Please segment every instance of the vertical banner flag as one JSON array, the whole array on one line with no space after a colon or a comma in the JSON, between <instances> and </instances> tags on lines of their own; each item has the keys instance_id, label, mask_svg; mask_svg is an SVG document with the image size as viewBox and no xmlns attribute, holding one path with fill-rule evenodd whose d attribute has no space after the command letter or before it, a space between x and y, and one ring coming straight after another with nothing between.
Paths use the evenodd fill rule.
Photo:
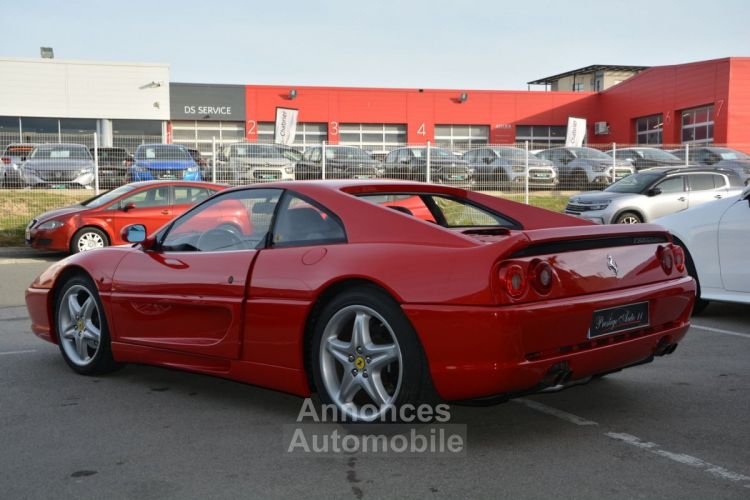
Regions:
<instances>
[{"instance_id":1,"label":"vertical banner flag","mask_svg":"<svg viewBox=\"0 0 750 500\"><path fill-rule=\"evenodd\" d=\"M295 139L298 113L298 109L276 107L276 117L274 142L278 144L288 145L292 145Z\"/></svg>"},{"instance_id":2,"label":"vertical banner flag","mask_svg":"<svg viewBox=\"0 0 750 500\"><path fill-rule=\"evenodd\" d=\"M566 140L565 147L581 147L585 138L587 123L585 118L568 117Z\"/></svg>"}]
</instances>

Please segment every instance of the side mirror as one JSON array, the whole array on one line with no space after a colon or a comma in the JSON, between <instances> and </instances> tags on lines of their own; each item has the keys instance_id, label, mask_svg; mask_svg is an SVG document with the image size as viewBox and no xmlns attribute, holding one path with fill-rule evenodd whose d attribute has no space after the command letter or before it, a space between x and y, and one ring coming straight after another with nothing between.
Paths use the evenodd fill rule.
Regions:
<instances>
[{"instance_id":1,"label":"side mirror","mask_svg":"<svg viewBox=\"0 0 750 500\"><path fill-rule=\"evenodd\" d=\"M147 234L145 225L141 224L133 224L127 226L123 228L121 234L121 238L125 241L129 243L141 243L146 240Z\"/></svg>"},{"instance_id":2,"label":"side mirror","mask_svg":"<svg viewBox=\"0 0 750 500\"><path fill-rule=\"evenodd\" d=\"M134 202L130 202L126 204L120 209L126 212L132 209L135 209L136 207L135 203Z\"/></svg>"},{"instance_id":3,"label":"side mirror","mask_svg":"<svg viewBox=\"0 0 750 500\"><path fill-rule=\"evenodd\" d=\"M409 164L410 162L411 161L407 158L403 158L399 160L398 163L403 164Z\"/></svg>"},{"instance_id":4,"label":"side mirror","mask_svg":"<svg viewBox=\"0 0 750 500\"><path fill-rule=\"evenodd\" d=\"M141 224L133 224L124 227L121 232L121 239L129 243L140 244L144 250L148 250L153 246L156 241L154 237L148 238L147 235L147 231L145 225Z\"/></svg>"},{"instance_id":5,"label":"side mirror","mask_svg":"<svg viewBox=\"0 0 750 500\"><path fill-rule=\"evenodd\" d=\"M487 164L491 164L493 162L493 158L489 157L485 157L484 159L484 163Z\"/></svg>"},{"instance_id":6,"label":"side mirror","mask_svg":"<svg viewBox=\"0 0 750 500\"><path fill-rule=\"evenodd\" d=\"M647 195L650 197L656 196L662 193L662 191L660 188L656 187L648 190Z\"/></svg>"}]
</instances>

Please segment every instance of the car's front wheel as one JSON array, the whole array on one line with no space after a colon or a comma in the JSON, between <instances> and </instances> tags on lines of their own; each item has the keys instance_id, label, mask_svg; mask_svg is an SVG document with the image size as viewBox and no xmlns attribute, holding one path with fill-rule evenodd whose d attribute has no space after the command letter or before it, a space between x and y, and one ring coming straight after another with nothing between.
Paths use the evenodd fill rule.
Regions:
<instances>
[{"instance_id":1,"label":"car's front wheel","mask_svg":"<svg viewBox=\"0 0 750 500\"><path fill-rule=\"evenodd\" d=\"M336 405L339 420L361 422L390 421L400 407L406 404L416 405L432 401L434 396L427 363L416 333L396 302L384 292L372 285L349 290L337 296L323 308L315 326L311 350L311 362L314 381L322 403Z\"/></svg>"},{"instance_id":2,"label":"car's front wheel","mask_svg":"<svg viewBox=\"0 0 750 500\"><path fill-rule=\"evenodd\" d=\"M632 212L624 212L617 217L616 222L618 224L637 224L643 222L642 218L636 213Z\"/></svg>"},{"instance_id":3,"label":"car's front wheel","mask_svg":"<svg viewBox=\"0 0 750 500\"><path fill-rule=\"evenodd\" d=\"M78 253L108 246L110 244L109 239L106 233L98 228L86 227L76 232L71 241L70 250L71 253Z\"/></svg>"},{"instance_id":4,"label":"car's front wheel","mask_svg":"<svg viewBox=\"0 0 750 500\"><path fill-rule=\"evenodd\" d=\"M86 276L74 276L64 284L57 295L55 303L55 321L59 348L67 364L79 374L90 375L105 373L118 368L112 356L107 320L94 282Z\"/></svg>"}]
</instances>

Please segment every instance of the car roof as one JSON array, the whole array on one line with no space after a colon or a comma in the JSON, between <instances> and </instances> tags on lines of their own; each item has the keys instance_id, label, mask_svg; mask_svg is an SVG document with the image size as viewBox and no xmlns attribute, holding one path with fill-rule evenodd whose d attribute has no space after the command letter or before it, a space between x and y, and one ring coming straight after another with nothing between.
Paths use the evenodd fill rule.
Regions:
<instances>
[{"instance_id":1,"label":"car roof","mask_svg":"<svg viewBox=\"0 0 750 500\"><path fill-rule=\"evenodd\" d=\"M641 170L639 173L648 172L657 172L666 174L681 173L721 173L725 174L736 175L734 171L730 169L719 167L707 167L709 166L702 167L698 166L684 167L678 167L661 166L657 167L653 167Z\"/></svg>"},{"instance_id":2,"label":"car roof","mask_svg":"<svg viewBox=\"0 0 750 500\"><path fill-rule=\"evenodd\" d=\"M149 180L147 181L141 181L129 183L131 185L137 188L152 186L162 186L179 185L199 187L204 187L225 189L228 186L215 183L196 181L189 181L173 180L169 181L161 180Z\"/></svg>"}]
</instances>

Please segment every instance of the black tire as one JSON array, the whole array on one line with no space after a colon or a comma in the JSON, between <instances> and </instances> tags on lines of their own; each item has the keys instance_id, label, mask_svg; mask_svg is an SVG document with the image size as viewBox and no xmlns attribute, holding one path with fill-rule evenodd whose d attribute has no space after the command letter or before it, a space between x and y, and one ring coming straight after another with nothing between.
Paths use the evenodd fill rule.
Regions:
<instances>
[{"instance_id":1,"label":"black tire","mask_svg":"<svg viewBox=\"0 0 750 500\"><path fill-rule=\"evenodd\" d=\"M681 241L674 237L674 242L683 249L686 259L686 266L688 273L694 280L696 284L696 297L692 313L693 316L702 314L710 303L711 302L700 298L701 293L701 289L695 265L691 255L685 245Z\"/></svg>"},{"instance_id":2,"label":"black tire","mask_svg":"<svg viewBox=\"0 0 750 500\"><path fill-rule=\"evenodd\" d=\"M103 243L102 247L106 247L110 245L110 240L107 234L103 231L94 227L84 227L75 233L70 242L70 253L73 254L78 253L85 250L81 248L82 246L82 242L89 238L93 241L98 241L97 238ZM100 247L92 247L96 249Z\"/></svg>"},{"instance_id":3,"label":"black tire","mask_svg":"<svg viewBox=\"0 0 750 500\"><path fill-rule=\"evenodd\" d=\"M616 224L628 224L643 223L643 218L638 214L629 210L618 215L615 221ZM631 221L637 221L635 222L629 222Z\"/></svg>"},{"instance_id":4,"label":"black tire","mask_svg":"<svg viewBox=\"0 0 750 500\"><path fill-rule=\"evenodd\" d=\"M114 361L111 350L111 341L109 333L107 319L104 313L104 309L95 284L91 278L85 275L75 275L66 281L56 294L55 299L54 319L58 340L58 346L65 361L72 370L82 375L95 375L107 373L117 369L122 366ZM65 316L69 311L63 302L69 292L75 288L86 291L95 302L97 308L96 321L92 319L92 323L99 329L99 338L98 347L88 362L83 363L75 361L66 349L66 342L69 349L70 342L74 342L64 337L64 325L69 316ZM94 348L89 345L87 353L90 353Z\"/></svg>"},{"instance_id":5,"label":"black tire","mask_svg":"<svg viewBox=\"0 0 750 500\"><path fill-rule=\"evenodd\" d=\"M312 374L312 378L322 403L336 405L339 409L339 421L344 413L331 395L324 379L321 357L321 345L324 341L324 332L332 319L352 308L364 307L376 312L387 322L396 339L395 345L400 352L398 370L401 382L392 395L394 399L391 405L397 409L406 404L414 405L415 408L424 403L430 404L438 401L433 387L426 358L416 333L396 301L386 293L377 287L368 284L346 290L334 297L323 306L315 323L309 348L309 364ZM375 327L372 331L373 338L378 335L378 327L383 331L387 331L380 326L379 319L372 318ZM357 389L356 397L363 397L373 401L364 389ZM359 374L359 382L364 382L367 378L364 373L369 365L364 365ZM350 368L354 368L361 357L367 353L360 355L356 351L351 354L357 357ZM387 375L383 378L383 368L377 378L384 380L383 386L388 385ZM341 368L341 376L343 381L344 365L340 362L336 366ZM394 416L399 413L391 411L386 416ZM351 414L343 420L352 421ZM405 364L400 360L409 360Z\"/></svg>"}]
</instances>

